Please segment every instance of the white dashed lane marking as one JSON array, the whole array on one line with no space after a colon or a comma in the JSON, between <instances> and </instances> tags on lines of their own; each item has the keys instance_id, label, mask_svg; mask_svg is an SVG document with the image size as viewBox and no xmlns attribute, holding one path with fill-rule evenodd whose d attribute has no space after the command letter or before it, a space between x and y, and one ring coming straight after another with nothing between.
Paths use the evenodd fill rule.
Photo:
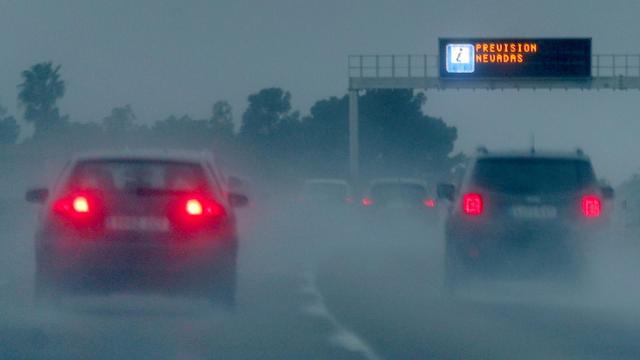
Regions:
<instances>
[{"instance_id":1,"label":"white dashed lane marking","mask_svg":"<svg viewBox=\"0 0 640 360\"><path fill-rule=\"evenodd\" d=\"M325 303L324 298L317 288L316 283L315 271L309 270L303 273L302 278L303 283L299 291L309 298L308 303L302 309L305 314L315 317L327 322L331 325L332 331L327 341L332 345L360 355L369 360L378 360L382 358L360 337L355 333L346 327L330 312Z\"/></svg>"}]
</instances>

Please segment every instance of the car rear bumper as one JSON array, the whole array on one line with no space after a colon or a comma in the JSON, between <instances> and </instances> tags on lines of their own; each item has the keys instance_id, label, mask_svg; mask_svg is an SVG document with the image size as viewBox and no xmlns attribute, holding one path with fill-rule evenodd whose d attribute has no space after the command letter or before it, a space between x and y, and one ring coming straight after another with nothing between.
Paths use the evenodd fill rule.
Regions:
<instances>
[{"instance_id":1,"label":"car rear bumper","mask_svg":"<svg viewBox=\"0 0 640 360\"><path fill-rule=\"evenodd\" d=\"M115 244L94 241L94 243L71 246L60 246L40 249L37 259L37 279L51 288L73 293L105 293L118 292L137 293L188 294L207 297L217 288L232 293L236 282L236 246L234 241L217 241L207 245L183 244L161 245L155 244Z\"/></svg>"},{"instance_id":2,"label":"car rear bumper","mask_svg":"<svg viewBox=\"0 0 640 360\"><path fill-rule=\"evenodd\" d=\"M574 271L582 267L588 247L592 241L593 234L589 229L559 224L519 223L521 224L472 224L447 226L447 255L454 257L456 262L468 269L477 272L481 272L507 275L521 273L535 274Z\"/></svg>"},{"instance_id":3,"label":"car rear bumper","mask_svg":"<svg viewBox=\"0 0 640 360\"><path fill-rule=\"evenodd\" d=\"M60 273L103 273L107 274L129 272L148 274L158 273L163 274L196 272L216 267L216 265L236 256L236 239L206 238L181 241L172 241L147 239L143 241L129 240L66 238L45 243L38 251L38 262L47 264L51 270Z\"/></svg>"}]
</instances>

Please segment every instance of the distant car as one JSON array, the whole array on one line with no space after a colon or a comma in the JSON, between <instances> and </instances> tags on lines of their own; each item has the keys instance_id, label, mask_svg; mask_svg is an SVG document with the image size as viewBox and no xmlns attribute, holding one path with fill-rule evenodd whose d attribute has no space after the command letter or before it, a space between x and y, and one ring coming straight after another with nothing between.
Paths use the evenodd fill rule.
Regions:
<instances>
[{"instance_id":1,"label":"distant car","mask_svg":"<svg viewBox=\"0 0 640 360\"><path fill-rule=\"evenodd\" d=\"M442 184L438 186L439 197L453 201L445 225L446 257L445 261L446 281L449 290L454 290L472 277L505 278L548 275L552 278L563 278L575 281L581 277L586 265L585 252L595 234L606 226L608 216L604 202L613 196L611 188L599 186L589 158L580 151L568 154L559 154L532 152L496 153L484 152L472 159L459 189L455 190L453 185Z\"/></svg>"},{"instance_id":2,"label":"distant car","mask_svg":"<svg viewBox=\"0 0 640 360\"><path fill-rule=\"evenodd\" d=\"M302 190L298 198L299 202L303 204L317 205L340 206L351 205L354 201L354 197L352 187L347 181L340 179L307 179L304 183Z\"/></svg>"},{"instance_id":3,"label":"distant car","mask_svg":"<svg viewBox=\"0 0 640 360\"><path fill-rule=\"evenodd\" d=\"M436 196L431 192L428 184L422 180L405 178L384 178L374 180L371 182L365 195L361 201L362 206L367 210L376 211L387 211L399 213L414 212L431 214L435 216L437 205Z\"/></svg>"},{"instance_id":4,"label":"distant car","mask_svg":"<svg viewBox=\"0 0 640 360\"><path fill-rule=\"evenodd\" d=\"M201 154L170 155L159 154L121 155L98 154L77 157L66 166L57 184L51 189L34 189L25 194L28 201L43 204L35 239L36 266L35 277L35 295L38 300L50 299L62 294L125 291L162 292L203 297L217 303L233 304L236 284L236 263L238 244L234 207L246 204L247 198L241 194L229 193L208 156Z\"/></svg>"}]
</instances>

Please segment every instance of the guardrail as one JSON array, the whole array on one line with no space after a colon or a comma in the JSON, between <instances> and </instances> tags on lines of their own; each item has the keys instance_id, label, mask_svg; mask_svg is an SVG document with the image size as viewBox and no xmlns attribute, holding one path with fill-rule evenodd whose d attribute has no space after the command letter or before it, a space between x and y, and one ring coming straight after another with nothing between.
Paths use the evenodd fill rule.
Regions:
<instances>
[{"instance_id":1,"label":"guardrail","mask_svg":"<svg viewBox=\"0 0 640 360\"><path fill-rule=\"evenodd\" d=\"M438 55L390 55L349 55L348 60L348 77L353 78L435 78L439 77ZM592 77L640 77L640 54L597 54L592 56Z\"/></svg>"},{"instance_id":2,"label":"guardrail","mask_svg":"<svg viewBox=\"0 0 640 360\"><path fill-rule=\"evenodd\" d=\"M640 55L636 55L624 54L626 55L612 54L607 55L599 54L597 55L592 55L592 77L609 77L613 76L636 77L640 77Z\"/></svg>"},{"instance_id":3,"label":"guardrail","mask_svg":"<svg viewBox=\"0 0 640 360\"><path fill-rule=\"evenodd\" d=\"M348 59L349 77L438 77L438 57L435 55L350 55Z\"/></svg>"}]
</instances>

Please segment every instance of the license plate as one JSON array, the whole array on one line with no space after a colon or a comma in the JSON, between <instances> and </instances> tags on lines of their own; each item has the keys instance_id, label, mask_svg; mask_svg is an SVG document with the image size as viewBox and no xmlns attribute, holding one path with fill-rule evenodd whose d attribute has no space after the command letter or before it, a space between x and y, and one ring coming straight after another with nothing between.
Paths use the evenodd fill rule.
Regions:
<instances>
[{"instance_id":1,"label":"license plate","mask_svg":"<svg viewBox=\"0 0 640 360\"><path fill-rule=\"evenodd\" d=\"M535 219L552 219L557 217L557 209L552 206L515 206L511 208L511 215L516 218Z\"/></svg>"},{"instance_id":2,"label":"license plate","mask_svg":"<svg viewBox=\"0 0 640 360\"><path fill-rule=\"evenodd\" d=\"M167 218L159 217L142 217L120 216L107 217L105 226L108 230L121 231L149 231L164 232L169 230L169 222Z\"/></svg>"}]
</instances>

